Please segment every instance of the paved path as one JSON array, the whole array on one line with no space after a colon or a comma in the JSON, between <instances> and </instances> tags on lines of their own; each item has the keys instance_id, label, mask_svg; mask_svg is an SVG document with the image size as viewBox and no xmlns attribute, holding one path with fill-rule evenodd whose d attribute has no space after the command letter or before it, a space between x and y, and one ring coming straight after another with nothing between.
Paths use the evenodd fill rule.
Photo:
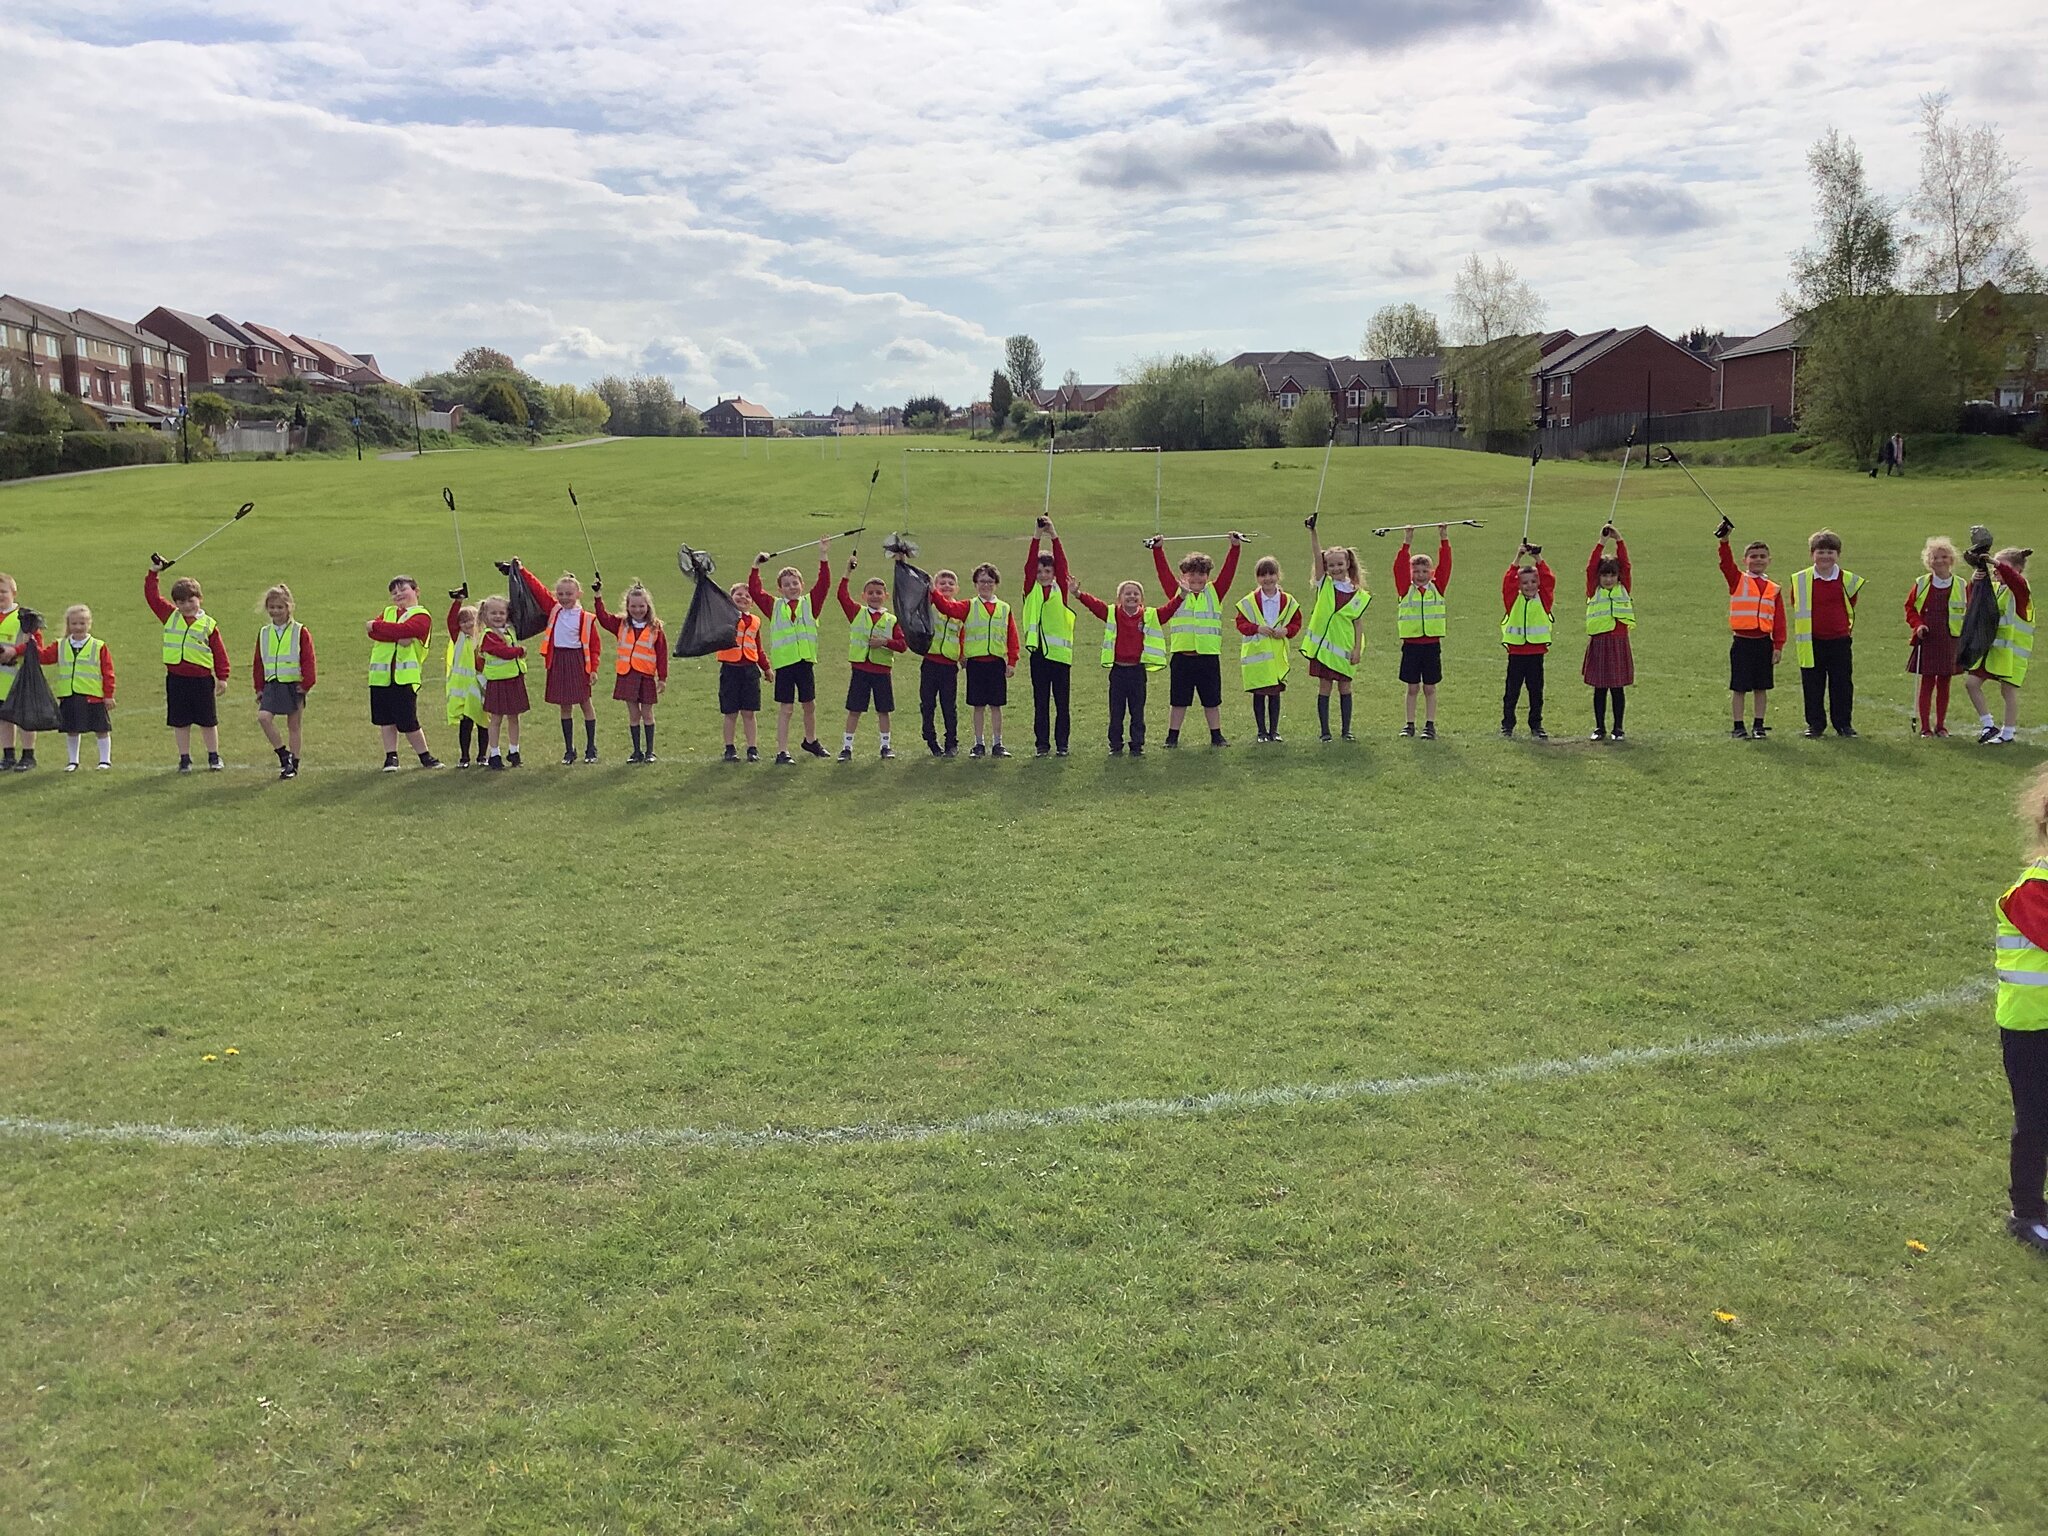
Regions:
<instances>
[{"instance_id":1,"label":"paved path","mask_svg":"<svg viewBox=\"0 0 2048 1536\"><path fill-rule=\"evenodd\" d=\"M598 445L624 440L618 436L602 436L570 442L539 445L530 451L552 451Z\"/></svg>"},{"instance_id":2,"label":"paved path","mask_svg":"<svg viewBox=\"0 0 2048 1536\"><path fill-rule=\"evenodd\" d=\"M141 464L110 466L79 471L64 472L0 481L0 489L20 485L44 484L53 481L119 472L128 470L177 467L177 460L166 464Z\"/></svg>"}]
</instances>

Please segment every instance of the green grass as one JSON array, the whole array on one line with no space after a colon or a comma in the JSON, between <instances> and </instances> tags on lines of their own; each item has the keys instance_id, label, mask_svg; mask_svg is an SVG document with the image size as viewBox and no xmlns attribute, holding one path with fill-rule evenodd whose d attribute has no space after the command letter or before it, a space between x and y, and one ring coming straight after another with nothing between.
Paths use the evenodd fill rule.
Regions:
<instances>
[{"instance_id":1,"label":"green grass","mask_svg":"<svg viewBox=\"0 0 2048 1536\"><path fill-rule=\"evenodd\" d=\"M0 1116L261 1129L815 1128L1457 1071L1810 1025L1983 977L1989 904L2017 863L2008 805L2043 755L1910 740L1900 603L1928 532L2025 534L2041 490L2020 478L1941 483L1715 469L1706 483L1788 575L1811 527L1834 525L1864 576L1858 742L1798 742L1796 671L1782 671L1773 743L1729 744L1712 513L1680 476L1631 474L1622 502L1642 620L1627 747L1593 749L1574 636L1551 662L1550 748L1496 739L1498 579L1520 527L1519 462L1425 450L1336 454L1323 514L1331 537L1406 518L1487 517L1458 535L1441 743L1397 742L1388 543L1363 537L1375 591L1357 745L1319 748L1299 673L1279 746L1106 759L1099 668L1076 675L1076 756L1065 762L874 761L779 770L719 765L710 663L677 663L658 767L627 769L619 706L601 702L605 765L555 768L541 711L521 775L375 775L358 636L394 570L453 583L443 479L459 493L474 587L515 551L544 573L588 564L562 485L574 480L611 587L645 574L673 623L687 603L674 545L707 544L736 578L753 550L856 522L869 468L884 461L863 567L901 516L900 446L635 441L539 457L199 466L0 490L0 545L31 606L91 600L123 674L114 774L16 776L1 785L15 945L0 1044ZM12 1135L0 1195L0 1529L81 1531L2038 1530L2042 1266L2001 1236L2005 1097L1986 1005L1975 1001L1837 1039L1604 1072L1175 1118L974 1129L882 1144L440 1151L97 1144ZM169 775L141 562L193 540L247 498L258 514L189 562L234 641L227 775ZM909 520L930 564L997 559L1014 594L1042 459L911 458ZM1298 579L1319 454L1169 456L1163 467L1168 531L1250 527ZM242 678L264 584L283 578L321 645L303 778L273 781ZM1053 510L1090 588L1146 573L1152 464L1110 454L1058 461ZM1613 493L1611 466L1545 464L1535 528L1560 567L1567 636L1585 551ZM844 627L828 617L820 718L835 733Z\"/></svg>"},{"instance_id":2,"label":"green grass","mask_svg":"<svg viewBox=\"0 0 2048 1536\"><path fill-rule=\"evenodd\" d=\"M1912 435L1907 438L1905 462L1908 478L1975 478L1991 476L2039 476L2048 472L2048 455L2021 438L1949 433ZM1819 441L1793 432L1748 438L1673 445L1687 464L1698 467L1778 468L1796 466L1845 474L1860 469L1852 455L1838 444ZM1607 450L1587 457L1617 464L1622 455ZM1641 465L1640 451L1631 463Z\"/></svg>"}]
</instances>

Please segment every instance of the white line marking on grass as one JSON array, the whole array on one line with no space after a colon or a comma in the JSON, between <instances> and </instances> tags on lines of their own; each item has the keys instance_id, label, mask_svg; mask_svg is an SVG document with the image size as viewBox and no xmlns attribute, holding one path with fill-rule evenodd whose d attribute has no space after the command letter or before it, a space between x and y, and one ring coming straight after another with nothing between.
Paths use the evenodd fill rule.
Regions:
<instances>
[{"instance_id":1,"label":"white line marking on grass","mask_svg":"<svg viewBox=\"0 0 2048 1536\"><path fill-rule=\"evenodd\" d=\"M1482 1091L1501 1086L1582 1077L1636 1066L1741 1055L1866 1033L1938 1010L1980 1000L1992 990L1990 979L1978 979L1910 1000L1789 1030L1699 1038L1668 1045L1624 1047L1601 1053L1528 1061L1491 1069L1234 1090L1164 1099L1129 1099L1040 1110L995 1110L942 1122L869 1122L831 1127L738 1129L652 1128L601 1130L335 1130L301 1127L270 1130L135 1123L96 1124L0 1115L0 1136L70 1142L234 1149L299 1148L380 1152L571 1152L649 1149L695 1149L742 1152L779 1148L913 1144L985 1134L1213 1116L1267 1109L1402 1097L1446 1090Z\"/></svg>"}]
</instances>

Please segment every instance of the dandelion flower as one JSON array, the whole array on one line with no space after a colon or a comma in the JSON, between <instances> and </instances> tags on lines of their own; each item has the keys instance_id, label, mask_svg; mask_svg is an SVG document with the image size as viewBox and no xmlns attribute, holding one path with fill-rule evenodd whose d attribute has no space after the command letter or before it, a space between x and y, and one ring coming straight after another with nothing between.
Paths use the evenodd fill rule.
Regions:
<instances>
[{"instance_id":1,"label":"dandelion flower","mask_svg":"<svg viewBox=\"0 0 2048 1536\"><path fill-rule=\"evenodd\" d=\"M1927 1245L1917 1240L1907 1240L1906 1247L1908 1251L1917 1255L1924 1255L1930 1251Z\"/></svg>"},{"instance_id":2,"label":"dandelion flower","mask_svg":"<svg viewBox=\"0 0 2048 1536\"><path fill-rule=\"evenodd\" d=\"M1735 1325L1739 1320L1737 1315L1727 1311L1717 1310L1713 1315L1715 1321L1725 1327Z\"/></svg>"},{"instance_id":3,"label":"dandelion flower","mask_svg":"<svg viewBox=\"0 0 2048 1536\"><path fill-rule=\"evenodd\" d=\"M207 1063L217 1062L218 1058L214 1053L207 1053L202 1056L202 1062Z\"/></svg>"},{"instance_id":4,"label":"dandelion flower","mask_svg":"<svg viewBox=\"0 0 2048 1536\"><path fill-rule=\"evenodd\" d=\"M226 1057L235 1057L240 1054L238 1049L234 1047L227 1047L223 1053Z\"/></svg>"}]
</instances>

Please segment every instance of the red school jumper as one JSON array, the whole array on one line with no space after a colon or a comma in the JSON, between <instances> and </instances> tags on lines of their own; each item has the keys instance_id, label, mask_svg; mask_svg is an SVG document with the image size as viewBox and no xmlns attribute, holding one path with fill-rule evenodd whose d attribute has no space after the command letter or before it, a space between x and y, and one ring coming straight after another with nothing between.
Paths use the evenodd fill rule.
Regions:
<instances>
[{"instance_id":1,"label":"red school jumper","mask_svg":"<svg viewBox=\"0 0 2048 1536\"><path fill-rule=\"evenodd\" d=\"M778 594L770 594L763 588L760 578L760 565L749 569L748 588L750 597L763 616L772 621L775 613L775 605L782 600ZM816 581L809 594L814 618L821 615L824 603L831 590L830 566L827 561L821 559ZM792 601L790 617L795 617L796 605Z\"/></svg>"},{"instance_id":2,"label":"red school jumper","mask_svg":"<svg viewBox=\"0 0 2048 1536\"><path fill-rule=\"evenodd\" d=\"M1406 597L1412 585L1411 546L1405 542L1397 553L1393 566L1393 577L1398 597ZM1446 596L1451 573L1452 549L1446 537L1440 543L1431 579L1440 596ZM1441 637L1412 637L1401 640L1404 646L1439 646Z\"/></svg>"},{"instance_id":3,"label":"red school jumper","mask_svg":"<svg viewBox=\"0 0 2048 1536\"><path fill-rule=\"evenodd\" d=\"M230 665L224 642L217 624L209 637L212 659L211 669L182 661L165 667L168 675L203 678L210 676L224 682L230 677ZM160 624L177 612L176 605L161 595L157 570L151 569L145 574L144 587L145 600Z\"/></svg>"},{"instance_id":4,"label":"red school jumper","mask_svg":"<svg viewBox=\"0 0 2048 1536\"><path fill-rule=\"evenodd\" d=\"M1103 600L1076 589L1072 596L1097 618L1109 622L1113 616L1116 631L1113 660L1116 665L1142 664L1144 609L1135 615L1126 614L1119 605L1113 608ZM1185 595L1184 591L1176 591L1170 599L1156 606L1157 618L1162 628L1178 611Z\"/></svg>"},{"instance_id":5,"label":"red school jumper","mask_svg":"<svg viewBox=\"0 0 2048 1536\"><path fill-rule=\"evenodd\" d=\"M864 605L851 597L847 576L839 580L837 595L846 618L851 621L867 611ZM907 640L899 622L892 627L891 633L884 643L888 651L902 653L908 650ZM861 661L851 663L853 670L887 676L891 674L891 666L886 662Z\"/></svg>"}]
</instances>

